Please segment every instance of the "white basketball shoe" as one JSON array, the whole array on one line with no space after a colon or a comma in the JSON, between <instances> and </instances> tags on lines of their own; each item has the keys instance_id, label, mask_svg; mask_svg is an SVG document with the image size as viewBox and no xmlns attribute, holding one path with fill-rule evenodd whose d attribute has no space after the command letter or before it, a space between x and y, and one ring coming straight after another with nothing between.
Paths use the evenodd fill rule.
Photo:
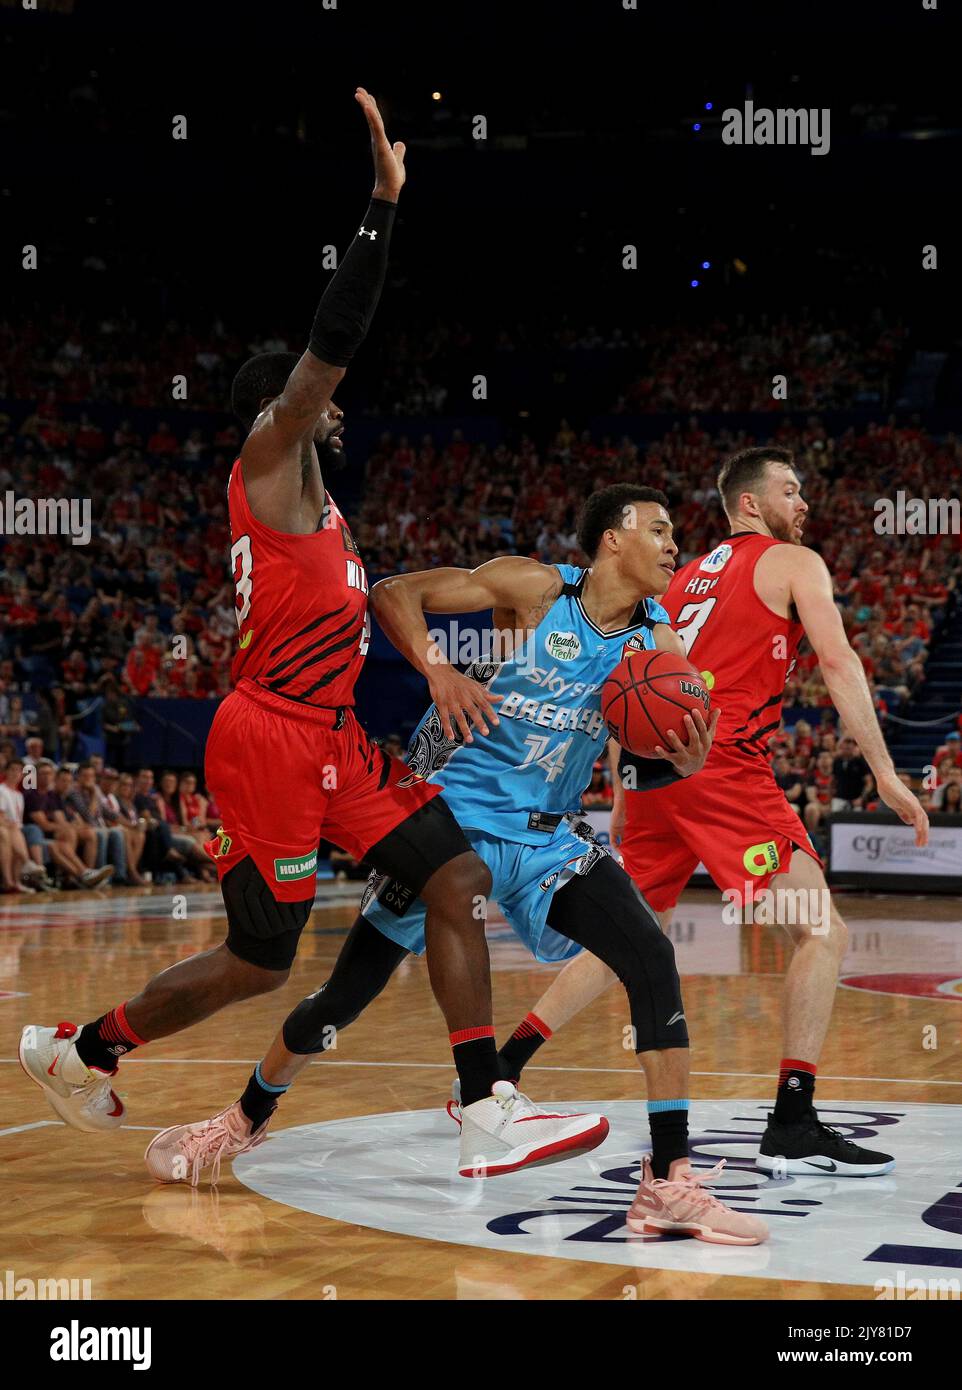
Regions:
<instances>
[{"instance_id":1,"label":"white basketball shoe","mask_svg":"<svg viewBox=\"0 0 962 1390\"><path fill-rule=\"evenodd\" d=\"M112 1131L122 1125L126 1114L126 1106L109 1084L117 1069L107 1072L87 1066L78 1055L74 1040L79 1030L76 1024L62 1021L57 1028L28 1025L22 1032L19 1047L19 1060L26 1074L43 1089L49 1103L57 1115L73 1127L88 1132Z\"/></svg>"},{"instance_id":2,"label":"white basketball shoe","mask_svg":"<svg viewBox=\"0 0 962 1390\"><path fill-rule=\"evenodd\" d=\"M528 1167L557 1162L589 1152L602 1143L609 1133L608 1121L599 1114L578 1114L542 1110L507 1080L493 1084L491 1096L463 1107L460 1114L461 1122L459 1172L461 1176L483 1178L506 1174Z\"/></svg>"}]
</instances>

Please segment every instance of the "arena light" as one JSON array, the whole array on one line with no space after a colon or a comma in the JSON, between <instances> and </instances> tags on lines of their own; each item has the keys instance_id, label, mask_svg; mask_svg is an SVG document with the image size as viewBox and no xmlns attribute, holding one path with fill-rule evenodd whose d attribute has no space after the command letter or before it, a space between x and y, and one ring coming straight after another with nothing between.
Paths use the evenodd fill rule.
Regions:
<instances>
[{"instance_id":1,"label":"arena light","mask_svg":"<svg viewBox=\"0 0 962 1390\"><path fill-rule=\"evenodd\" d=\"M440 101L442 94L438 91L433 91L431 95L433 101Z\"/></svg>"},{"instance_id":2,"label":"arena light","mask_svg":"<svg viewBox=\"0 0 962 1390\"><path fill-rule=\"evenodd\" d=\"M697 279L693 279L690 281L690 285L693 289L699 287L700 283L701 282Z\"/></svg>"},{"instance_id":3,"label":"arena light","mask_svg":"<svg viewBox=\"0 0 962 1390\"><path fill-rule=\"evenodd\" d=\"M695 122L692 129L696 132L699 132L701 129L701 122Z\"/></svg>"},{"instance_id":4,"label":"arena light","mask_svg":"<svg viewBox=\"0 0 962 1390\"><path fill-rule=\"evenodd\" d=\"M711 111L713 108L713 103L709 101L704 104L704 109L707 111Z\"/></svg>"},{"instance_id":5,"label":"arena light","mask_svg":"<svg viewBox=\"0 0 962 1390\"><path fill-rule=\"evenodd\" d=\"M710 262L706 260L701 263L701 267L704 271L710 269Z\"/></svg>"}]
</instances>

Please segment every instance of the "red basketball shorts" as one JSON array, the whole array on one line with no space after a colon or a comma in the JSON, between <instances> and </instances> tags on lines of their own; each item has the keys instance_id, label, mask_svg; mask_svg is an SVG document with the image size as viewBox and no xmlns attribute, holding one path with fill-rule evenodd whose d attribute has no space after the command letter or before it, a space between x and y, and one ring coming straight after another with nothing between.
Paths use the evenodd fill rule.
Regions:
<instances>
[{"instance_id":1,"label":"red basketball shorts","mask_svg":"<svg viewBox=\"0 0 962 1390\"><path fill-rule=\"evenodd\" d=\"M417 777L402 761L383 754L357 722L351 709L325 710L299 705L243 680L218 708L207 743L205 765L206 783L221 812L222 832L205 846L222 878L248 854L279 901L300 901L314 897L319 841L327 839L359 860L385 836L441 790Z\"/></svg>"},{"instance_id":2,"label":"red basketball shorts","mask_svg":"<svg viewBox=\"0 0 962 1390\"><path fill-rule=\"evenodd\" d=\"M788 870L795 847L805 851L820 865L802 821L775 782L769 764L717 743L712 748L704 768L693 776L649 792L626 792L626 817L621 849L625 867L655 912L674 906L700 860L720 890L739 894L746 904L778 874Z\"/></svg>"}]
</instances>

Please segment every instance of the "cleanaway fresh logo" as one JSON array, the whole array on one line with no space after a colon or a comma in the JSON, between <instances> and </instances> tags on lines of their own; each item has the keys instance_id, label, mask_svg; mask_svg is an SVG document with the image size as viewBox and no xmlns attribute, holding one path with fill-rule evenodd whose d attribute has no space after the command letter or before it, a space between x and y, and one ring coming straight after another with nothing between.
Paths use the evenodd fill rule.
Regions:
<instances>
[{"instance_id":1,"label":"cleanaway fresh logo","mask_svg":"<svg viewBox=\"0 0 962 1390\"><path fill-rule=\"evenodd\" d=\"M279 859L274 859L274 867L276 880L295 880L311 876L316 870L318 855L316 850L309 855L297 858Z\"/></svg>"},{"instance_id":2,"label":"cleanaway fresh logo","mask_svg":"<svg viewBox=\"0 0 962 1390\"><path fill-rule=\"evenodd\" d=\"M75 1318L68 1325L52 1328L50 1358L54 1361L107 1361L132 1363L134 1370L145 1370L151 1367L151 1327L105 1327L83 1326Z\"/></svg>"},{"instance_id":3,"label":"cleanaway fresh logo","mask_svg":"<svg viewBox=\"0 0 962 1390\"><path fill-rule=\"evenodd\" d=\"M9 1301L88 1300L92 1298L92 1281L88 1278L45 1278L17 1277L14 1271L7 1269L0 1285L0 1298Z\"/></svg>"}]
</instances>

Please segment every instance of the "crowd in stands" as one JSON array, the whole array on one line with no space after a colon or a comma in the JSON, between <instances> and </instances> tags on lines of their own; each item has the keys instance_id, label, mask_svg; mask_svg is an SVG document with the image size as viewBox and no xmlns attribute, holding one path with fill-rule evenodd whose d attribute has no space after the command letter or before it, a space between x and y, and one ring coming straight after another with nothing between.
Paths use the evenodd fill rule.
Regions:
<instances>
[{"instance_id":1,"label":"crowd in stands","mask_svg":"<svg viewBox=\"0 0 962 1390\"><path fill-rule=\"evenodd\" d=\"M202 848L218 829L219 813L213 800L198 791L196 773L164 771L156 782L151 768L120 772L96 755L78 765L42 757L35 746L24 759L17 755L10 739L0 743L0 892L27 894L54 888L65 890L111 886L112 882L128 886L216 879L216 870Z\"/></svg>"},{"instance_id":2,"label":"crowd in stands","mask_svg":"<svg viewBox=\"0 0 962 1390\"><path fill-rule=\"evenodd\" d=\"M91 498L92 542L78 547L52 536L7 534L0 539L0 745L8 792L17 792L16 758L42 768L43 794L59 797L57 815L6 805L0 831L0 867L5 887L52 873L68 883L107 866L116 880L207 872L197 843L216 828L216 808L184 809L198 789L179 790L173 773L158 791L127 782L140 700L147 696L216 700L228 691L236 627L234 590L225 564L230 545L225 486L241 437L235 424L186 425L176 411L149 427L103 422L96 404L147 406L156 403L134 327L118 321L89 334L64 321L61 348L49 353L50 336L26 328L15 345L2 324L0 395L32 397L30 405L0 416L0 495ZM708 430L694 414L651 443L576 429L564 419L546 433L518 433L491 447L456 429L446 440L385 433L365 461L362 500L350 521L370 576L445 565L473 567L499 554L526 554L547 562L579 562L575 524L580 503L594 488L638 479L667 492L683 561L712 548L727 531L714 479L723 456L754 441L741 429ZM793 451L810 508L804 540L820 549L835 577L837 601L851 641L860 654L882 725L922 691L932 636L958 603L962 542L959 534L880 537L874 525L878 497L962 495L962 440L884 418L832 434L821 417L773 417L769 438ZM556 350L627 356L644 348L658 369L625 390L631 408L661 409L703 400L696 381L757 378L768 351L764 336L726 337L724 324L712 324L700 336L564 330L556 334ZM839 768L833 710L813 653L804 647L785 691L786 745L775 750L807 826L817 832L827 805L871 806L873 791ZM809 399L839 404L853 361L863 383L888 369L898 349L899 333L852 334L775 326L787 363L814 363ZM152 370L181 365L186 341L200 370L210 374L210 401L223 405L235 362L250 349L285 347L283 336L247 344L218 329L194 339L174 327L153 345ZM954 810L959 762L957 741L935 756L938 784L922 789L927 806ZM450 328L421 346L423 364L470 346L470 336ZM585 806L611 804L607 770L598 768ZM90 769L90 712L103 735L101 766ZM505 355L525 347L520 329L495 345ZM812 711L825 722L809 746L805 727Z\"/></svg>"},{"instance_id":3,"label":"crowd in stands","mask_svg":"<svg viewBox=\"0 0 962 1390\"><path fill-rule=\"evenodd\" d=\"M478 370L502 376L513 360L531 359L554 373L582 372L587 357L596 357L602 369L593 409L614 413L821 410L888 405L908 333L902 326L885 324L877 312L859 328L795 318L719 317L703 324L524 326L477 329L447 319L400 328L368 349L366 407L370 413L417 416L441 414L466 393ZM0 399L43 400L52 392L60 403L154 409L161 394L168 396L175 376L187 379L183 408L224 411L233 373L244 358L258 351L303 351L305 325L277 329L257 341L218 322L199 330L172 320L147 335L142 324L123 314L80 320L62 313L38 324L0 320ZM161 429L154 442L157 454L176 452L172 435ZM788 400L772 393L776 371L791 383Z\"/></svg>"}]
</instances>

